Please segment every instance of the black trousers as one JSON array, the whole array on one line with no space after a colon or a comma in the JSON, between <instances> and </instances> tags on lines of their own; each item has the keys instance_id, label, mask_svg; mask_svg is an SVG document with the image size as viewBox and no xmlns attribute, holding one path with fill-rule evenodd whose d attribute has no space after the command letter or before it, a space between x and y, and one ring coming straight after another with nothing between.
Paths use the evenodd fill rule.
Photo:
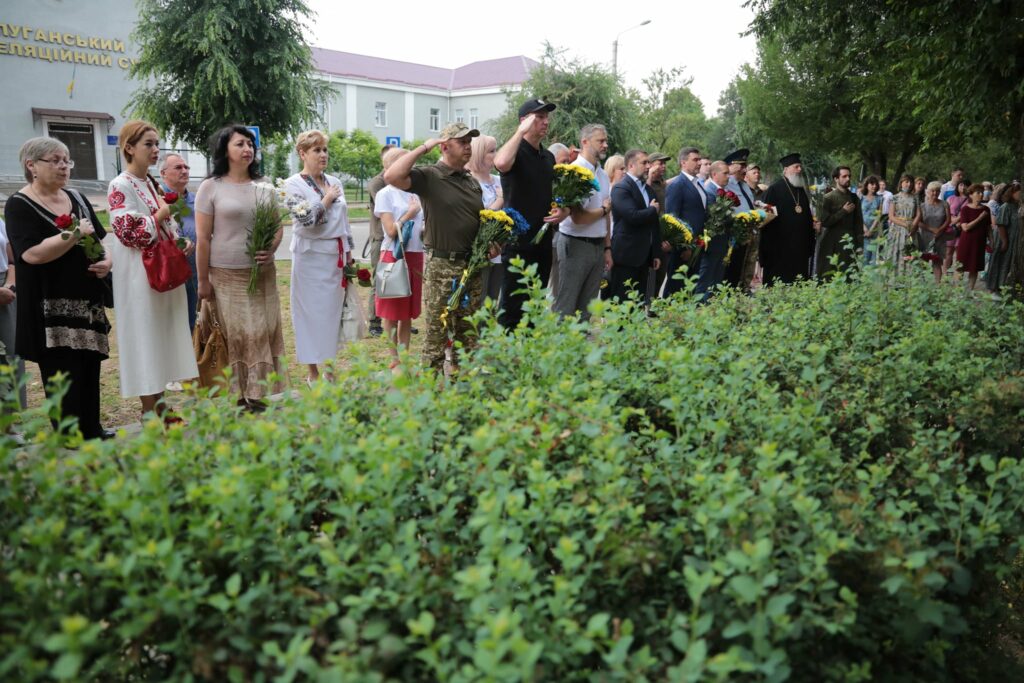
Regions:
<instances>
[{"instance_id":1,"label":"black trousers","mask_svg":"<svg viewBox=\"0 0 1024 683\"><path fill-rule=\"evenodd\" d=\"M527 292L516 293L525 287L519 282L522 273L513 273L509 268L509 259L517 256L521 257L527 267L533 264L537 264L537 273L540 279L542 288L547 287L552 265L552 241L550 237L546 237L540 244L506 254L503 258L505 269L502 291L501 312L499 316L499 322L507 329L513 329L518 325L522 317L522 307L528 296ZM547 233L551 235L551 228Z\"/></svg>"},{"instance_id":2,"label":"black trousers","mask_svg":"<svg viewBox=\"0 0 1024 683\"><path fill-rule=\"evenodd\" d=\"M100 375L101 357L93 352L64 349L45 350L38 362L47 397L51 396L50 379L60 371L67 375L68 388L61 402L61 412L63 417L76 417L83 437L87 439L100 437L102 430L100 419ZM54 422L55 429L59 426Z\"/></svg>"},{"instance_id":3,"label":"black trousers","mask_svg":"<svg viewBox=\"0 0 1024 683\"><path fill-rule=\"evenodd\" d=\"M629 266L614 264L611 271L608 289L610 299L616 299L625 300L630 292L637 292L640 296L640 303L644 304L648 280L648 276L650 269L647 265L637 266Z\"/></svg>"}]
</instances>

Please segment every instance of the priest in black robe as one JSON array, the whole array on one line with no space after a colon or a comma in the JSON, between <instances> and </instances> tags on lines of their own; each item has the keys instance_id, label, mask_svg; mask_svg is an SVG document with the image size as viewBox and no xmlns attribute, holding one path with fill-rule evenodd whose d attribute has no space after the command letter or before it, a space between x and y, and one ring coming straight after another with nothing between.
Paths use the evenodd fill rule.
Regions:
<instances>
[{"instance_id":1,"label":"priest in black robe","mask_svg":"<svg viewBox=\"0 0 1024 683\"><path fill-rule=\"evenodd\" d=\"M769 187L762 198L763 202L774 205L778 217L763 227L760 238L760 259L763 270L763 284L769 286L776 282L791 283L799 277L809 278L811 260L814 253L815 235L809 197L804 187L800 154L792 153L779 160L783 168L783 176Z\"/></svg>"}]
</instances>

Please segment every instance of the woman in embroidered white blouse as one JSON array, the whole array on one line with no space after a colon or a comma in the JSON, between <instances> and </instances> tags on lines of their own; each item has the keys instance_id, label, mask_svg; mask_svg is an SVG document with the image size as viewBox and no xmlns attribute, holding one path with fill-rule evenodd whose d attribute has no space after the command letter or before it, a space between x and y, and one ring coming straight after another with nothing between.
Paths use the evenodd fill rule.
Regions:
<instances>
[{"instance_id":1,"label":"woman in embroidered white blouse","mask_svg":"<svg viewBox=\"0 0 1024 683\"><path fill-rule=\"evenodd\" d=\"M186 294L183 285L163 293L150 288L141 252L156 240L158 224L162 227L166 238L177 239L177 226L156 182L148 173L148 168L159 160L159 139L157 130L149 123L136 120L121 125L119 145L127 169L110 182L108 196L112 230L117 238L112 247L116 267L113 279L121 390L122 397L140 396L143 414L154 412L163 416L166 425L182 421L166 410L162 397L166 383L191 379L199 375L189 333ZM186 254L195 247L187 243Z\"/></svg>"},{"instance_id":2,"label":"woman in embroidered white blouse","mask_svg":"<svg viewBox=\"0 0 1024 683\"><path fill-rule=\"evenodd\" d=\"M291 250L293 259L290 299L298 362L308 366L307 382L319 378L319 366L335 359L339 347L342 313L345 291L343 287L343 267L352 263L352 238L342 184L339 179L325 173L329 156L327 135L318 129L300 133L296 141L296 150L303 164L302 171L288 178L284 184L293 218Z\"/></svg>"}]
</instances>

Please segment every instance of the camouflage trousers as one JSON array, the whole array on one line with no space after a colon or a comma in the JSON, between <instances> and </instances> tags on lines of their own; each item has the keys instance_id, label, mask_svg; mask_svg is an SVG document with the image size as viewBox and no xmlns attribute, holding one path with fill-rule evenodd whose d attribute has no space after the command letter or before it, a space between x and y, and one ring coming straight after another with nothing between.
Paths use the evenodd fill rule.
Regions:
<instances>
[{"instance_id":1,"label":"camouflage trousers","mask_svg":"<svg viewBox=\"0 0 1024 683\"><path fill-rule=\"evenodd\" d=\"M423 290L424 301L423 314L427 327L422 352L423 365L439 371L443 370L448 339L448 332L441 318L453 289L453 282L458 283L468 262L428 257L424 269ZM478 309L481 297L482 276L478 272L467 283L464 294L468 295L468 304L448 312L448 325L454 329L454 341L461 342L464 349L472 349L476 342L475 334L466 318ZM457 366L456 351L453 347L452 354L452 363ZM461 299L466 302L466 295Z\"/></svg>"}]
</instances>

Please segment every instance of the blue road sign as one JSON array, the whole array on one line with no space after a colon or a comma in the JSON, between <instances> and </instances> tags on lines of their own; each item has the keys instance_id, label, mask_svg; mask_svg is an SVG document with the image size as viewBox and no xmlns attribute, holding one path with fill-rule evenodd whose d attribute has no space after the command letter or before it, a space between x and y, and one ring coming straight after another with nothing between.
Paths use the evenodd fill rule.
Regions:
<instances>
[{"instance_id":1,"label":"blue road sign","mask_svg":"<svg viewBox=\"0 0 1024 683\"><path fill-rule=\"evenodd\" d=\"M117 146L118 142L118 136L116 135L107 135L107 143L108 145Z\"/></svg>"},{"instance_id":2,"label":"blue road sign","mask_svg":"<svg viewBox=\"0 0 1024 683\"><path fill-rule=\"evenodd\" d=\"M260 133L260 128L257 126L245 126L253 133L255 140L255 148L261 148Z\"/></svg>"},{"instance_id":3,"label":"blue road sign","mask_svg":"<svg viewBox=\"0 0 1024 683\"><path fill-rule=\"evenodd\" d=\"M389 145L393 145L397 147L401 147L401 136L386 136L385 144Z\"/></svg>"}]
</instances>

